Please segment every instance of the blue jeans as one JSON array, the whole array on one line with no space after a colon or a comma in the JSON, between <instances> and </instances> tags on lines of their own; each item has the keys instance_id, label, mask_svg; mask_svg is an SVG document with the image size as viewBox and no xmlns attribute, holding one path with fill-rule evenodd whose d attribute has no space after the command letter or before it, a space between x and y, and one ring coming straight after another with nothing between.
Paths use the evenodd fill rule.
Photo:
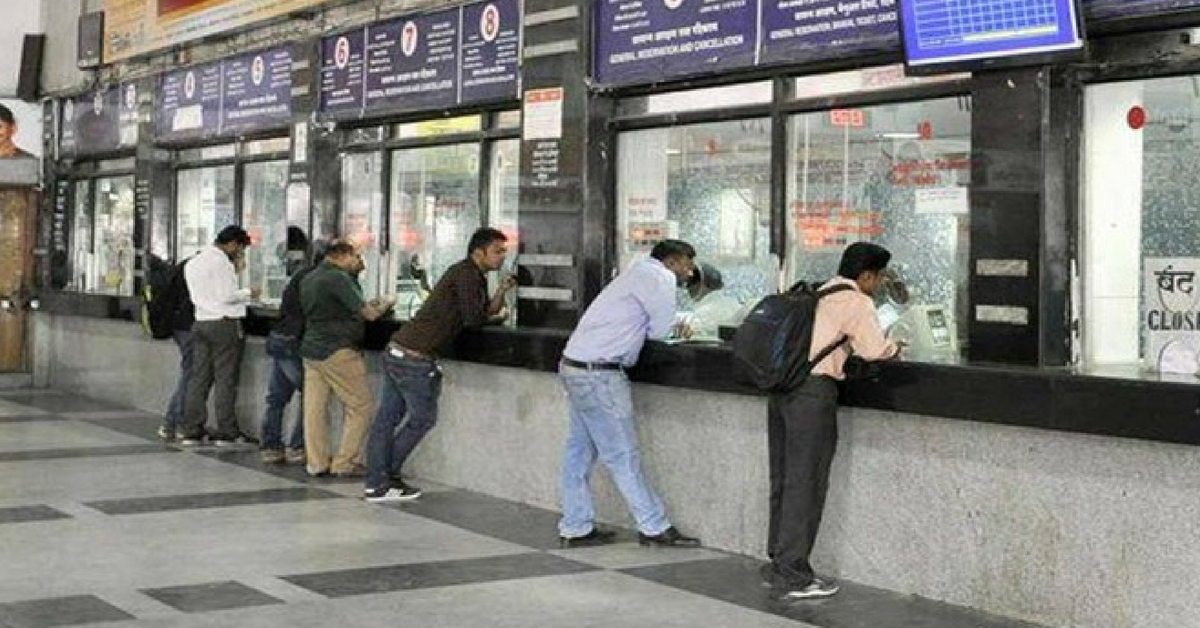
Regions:
<instances>
[{"instance_id":1,"label":"blue jeans","mask_svg":"<svg viewBox=\"0 0 1200 628\"><path fill-rule=\"evenodd\" d=\"M588 534L594 527L594 512L588 479L598 457L608 469L613 481L623 496L640 532L647 535L659 535L670 527L662 500L649 486L642 471L632 412L631 389L626 375L621 371L579 369L565 365L560 367L560 378L566 391L570 408L570 426L562 460L560 488L563 515L558 527L562 537L576 537Z\"/></svg>"},{"instance_id":2,"label":"blue jeans","mask_svg":"<svg viewBox=\"0 0 1200 628\"><path fill-rule=\"evenodd\" d=\"M427 433L434 427L437 419L437 406L442 384L442 372L434 361L397 357L386 351L381 360L383 374L377 412L371 424L367 447L367 465L366 488L374 490L388 487L392 476L398 477L405 461Z\"/></svg>"},{"instance_id":3,"label":"blue jeans","mask_svg":"<svg viewBox=\"0 0 1200 628\"><path fill-rule=\"evenodd\" d=\"M266 449L277 450L285 448L282 436L284 410L297 391L303 391L303 367L302 360L296 352L296 342L272 334L268 336L266 343L266 352L273 362L266 399L266 410L261 429L261 448ZM304 449L303 419L296 419L286 446L292 449Z\"/></svg>"},{"instance_id":4,"label":"blue jeans","mask_svg":"<svg viewBox=\"0 0 1200 628\"><path fill-rule=\"evenodd\" d=\"M173 339L180 353L180 374L176 388L169 402L165 417L165 425L172 429L177 429L181 423L188 387L192 372L194 357L191 331L185 331L175 330L173 334Z\"/></svg>"}]
</instances>

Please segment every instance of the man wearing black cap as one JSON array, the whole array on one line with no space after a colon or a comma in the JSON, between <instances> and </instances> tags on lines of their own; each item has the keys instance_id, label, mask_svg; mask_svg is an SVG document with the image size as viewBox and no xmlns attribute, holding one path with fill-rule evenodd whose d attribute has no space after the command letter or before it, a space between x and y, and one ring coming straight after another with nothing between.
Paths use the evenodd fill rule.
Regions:
<instances>
[{"instance_id":1,"label":"man wearing black cap","mask_svg":"<svg viewBox=\"0 0 1200 628\"><path fill-rule=\"evenodd\" d=\"M185 279L195 310L193 333L194 364L186 399L180 442L184 446L201 445L204 437L205 409L210 390L215 387L215 407L218 428L211 436L212 444L223 446L245 441L235 415L236 394L244 339L242 321L246 315L246 303L257 299L259 291L239 288L236 267L252 242L246 231L238 226L228 226L219 233L213 245L201 251L187 263L184 269Z\"/></svg>"},{"instance_id":2,"label":"man wearing black cap","mask_svg":"<svg viewBox=\"0 0 1200 628\"><path fill-rule=\"evenodd\" d=\"M15 138L17 131L17 124L14 116L11 110L0 103L0 159L34 158L32 154L22 149L15 144Z\"/></svg>"}]
</instances>

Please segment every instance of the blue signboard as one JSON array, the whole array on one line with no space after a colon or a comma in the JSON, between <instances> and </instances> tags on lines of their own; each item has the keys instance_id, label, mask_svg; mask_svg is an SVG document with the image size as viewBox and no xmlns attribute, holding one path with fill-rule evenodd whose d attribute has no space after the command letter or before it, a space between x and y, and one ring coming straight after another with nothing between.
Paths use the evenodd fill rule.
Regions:
<instances>
[{"instance_id":1,"label":"blue signboard","mask_svg":"<svg viewBox=\"0 0 1200 628\"><path fill-rule=\"evenodd\" d=\"M62 111L60 148L65 154L86 155L109 152L136 146L138 137L138 118L137 114L138 98L136 85L131 83L103 87L95 91L65 100Z\"/></svg>"},{"instance_id":2,"label":"blue signboard","mask_svg":"<svg viewBox=\"0 0 1200 628\"><path fill-rule=\"evenodd\" d=\"M291 88L292 54L288 47L240 56L224 62L224 74L222 96L222 110L220 132L224 134L233 134L262 129L278 128L287 125L291 116Z\"/></svg>"},{"instance_id":3,"label":"blue signboard","mask_svg":"<svg viewBox=\"0 0 1200 628\"><path fill-rule=\"evenodd\" d=\"M896 4L894 0L862 0L851 2L843 0L762 0L760 62L764 64L828 59L843 56L849 51L859 54L874 51L885 52L895 50L899 45Z\"/></svg>"},{"instance_id":4,"label":"blue signboard","mask_svg":"<svg viewBox=\"0 0 1200 628\"><path fill-rule=\"evenodd\" d=\"M1045 53L1080 50L1083 44L1075 0L900 0L902 36L907 64L917 68Z\"/></svg>"},{"instance_id":5,"label":"blue signboard","mask_svg":"<svg viewBox=\"0 0 1200 628\"><path fill-rule=\"evenodd\" d=\"M320 89L320 111L336 116L351 114L355 116L361 115L364 101L366 28L327 38L322 41Z\"/></svg>"},{"instance_id":6,"label":"blue signboard","mask_svg":"<svg viewBox=\"0 0 1200 628\"><path fill-rule=\"evenodd\" d=\"M397 20L369 27L367 36L365 108L369 110L406 110L452 106L457 101L457 85L460 14L459 8Z\"/></svg>"},{"instance_id":7,"label":"blue signboard","mask_svg":"<svg viewBox=\"0 0 1200 628\"><path fill-rule=\"evenodd\" d=\"M597 0L595 5L594 78L600 84L646 82L754 65L756 60L758 0Z\"/></svg>"},{"instance_id":8,"label":"blue signboard","mask_svg":"<svg viewBox=\"0 0 1200 628\"><path fill-rule=\"evenodd\" d=\"M518 0L496 0L498 1L470 5L462 8L462 46L460 103L472 103L517 98L519 89L519 70L521 27L520 5Z\"/></svg>"},{"instance_id":9,"label":"blue signboard","mask_svg":"<svg viewBox=\"0 0 1200 628\"><path fill-rule=\"evenodd\" d=\"M155 118L155 135L161 139L174 138L178 139L203 137L219 131L222 83L222 69L220 63L194 67L164 74L161 79Z\"/></svg>"}]
</instances>

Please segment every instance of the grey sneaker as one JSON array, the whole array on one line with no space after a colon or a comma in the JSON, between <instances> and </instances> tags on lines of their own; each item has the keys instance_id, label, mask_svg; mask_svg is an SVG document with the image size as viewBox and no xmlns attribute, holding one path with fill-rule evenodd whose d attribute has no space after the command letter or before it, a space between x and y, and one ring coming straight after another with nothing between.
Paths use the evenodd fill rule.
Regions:
<instances>
[{"instance_id":1,"label":"grey sneaker","mask_svg":"<svg viewBox=\"0 0 1200 628\"><path fill-rule=\"evenodd\" d=\"M187 436L177 437L177 444L184 447L197 447L206 444L205 438L203 434L196 436Z\"/></svg>"},{"instance_id":2,"label":"grey sneaker","mask_svg":"<svg viewBox=\"0 0 1200 628\"><path fill-rule=\"evenodd\" d=\"M210 438L212 444L218 447L234 447L255 444L255 441L245 436L240 435L233 437L227 437L219 436Z\"/></svg>"},{"instance_id":3,"label":"grey sneaker","mask_svg":"<svg viewBox=\"0 0 1200 628\"><path fill-rule=\"evenodd\" d=\"M261 451L261 459L264 464L282 464L285 460L285 455L283 450L275 449L265 449Z\"/></svg>"},{"instance_id":4,"label":"grey sneaker","mask_svg":"<svg viewBox=\"0 0 1200 628\"><path fill-rule=\"evenodd\" d=\"M165 442L174 442L176 438L176 433L175 428L164 424L159 427L157 431L158 437Z\"/></svg>"},{"instance_id":5,"label":"grey sneaker","mask_svg":"<svg viewBox=\"0 0 1200 628\"><path fill-rule=\"evenodd\" d=\"M306 457L305 449L301 448L288 448L285 452L285 460L287 464L305 464L307 460Z\"/></svg>"},{"instance_id":6,"label":"grey sneaker","mask_svg":"<svg viewBox=\"0 0 1200 628\"><path fill-rule=\"evenodd\" d=\"M801 587L788 589L783 595L784 599L797 600L819 599L831 597L837 593L841 589L837 583L819 578L814 578L811 582Z\"/></svg>"}]
</instances>

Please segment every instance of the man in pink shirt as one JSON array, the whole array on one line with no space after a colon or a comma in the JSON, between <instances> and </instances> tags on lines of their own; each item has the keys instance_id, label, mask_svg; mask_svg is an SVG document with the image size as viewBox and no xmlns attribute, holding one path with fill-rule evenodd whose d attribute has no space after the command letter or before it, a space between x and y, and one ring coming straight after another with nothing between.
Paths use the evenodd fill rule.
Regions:
<instances>
[{"instance_id":1,"label":"man in pink shirt","mask_svg":"<svg viewBox=\"0 0 1200 628\"><path fill-rule=\"evenodd\" d=\"M837 442L837 381L845 380L844 366L851 353L869 362L897 358L900 347L886 339L876 316L872 295L881 287L883 272L892 254L878 245L861 242L850 245L843 254L837 276L822 287L822 291L841 285L850 287L824 296L818 303L809 356L814 360L827 346L842 344L814 367L805 381L791 392L771 394L768 411L768 436L770 467L770 512L767 553L772 562L763 569L763 585L779 588L787 599L812 599L830 597L840 589L836 583L816 576L809 561L821 521L831 465Z\"/></svg>"}]
</instances>

